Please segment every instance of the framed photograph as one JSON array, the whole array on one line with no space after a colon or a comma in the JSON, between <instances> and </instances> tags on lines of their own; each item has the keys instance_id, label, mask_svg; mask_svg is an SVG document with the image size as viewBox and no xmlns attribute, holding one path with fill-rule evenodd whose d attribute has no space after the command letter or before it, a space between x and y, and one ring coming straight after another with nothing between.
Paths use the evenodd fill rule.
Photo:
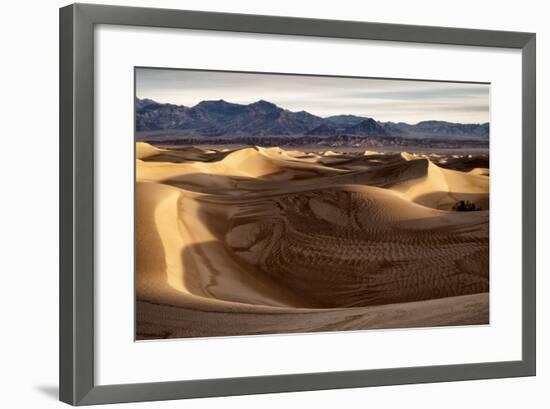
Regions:
<instances>
[{"instance_id":1,"label":"framed photograph","mask_svg":"<svg viewBox=\"0 0 550 409\"><path fill-rule=\"evenodd\" d=\"M77 4L60 9L60 400L75 405L282 392L535 375L535 33L525 33Z\"/></svg>"}]
</instances>

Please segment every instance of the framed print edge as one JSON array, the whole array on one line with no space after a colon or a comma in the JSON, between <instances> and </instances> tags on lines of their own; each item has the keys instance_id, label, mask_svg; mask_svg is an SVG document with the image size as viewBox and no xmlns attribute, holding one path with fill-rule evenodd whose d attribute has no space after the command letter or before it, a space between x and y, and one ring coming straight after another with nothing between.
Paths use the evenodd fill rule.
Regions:
<instances>
[{"instance_id":1,"label":"framed print edge","mask_svg":"<svg viewBox=\"0 0 550 409\"><path fill-rule=\"evenodd\" d=\"M81 405L299 391L449 381L528 376L535 375L536 341L535 300L535 108L536 104L535 87L535 34L525 33L310 19L111 6L76 4L60 8L60 274L60 387L59 392L60 400L73 405ZM108 385L96 385L94 379L94 92L94 76L93 33L95 24L109 24L311 36L513 48L522 49L522 147L523 219L522 324L522 360L514 361L317 373L261 376L218 379Z\"/></svg>"},{"instance_id":2,"label":"framed print edge","mask_svg":"<svg viewBox=\"0 0 550 409\"><path fill-rule=\"evenodd\" d=\"M94 142L93 133L93 26L77 6L70 6L60 9L60 344L60 400L76 405L94 386L93 315L94 298L93 283L94 260L93 233L94 220L93 185Z\"/></svg>"},{"instance_id":3,"label":"framed print edge","mask_svg":"<svg viewBox=\"0 0 550 409\"><path fill-rule=\"evenodd\" d=\"M522 358L529 370L531 375L535 375L536 369L536 37L534 33L522 48L522 190L522 239L522 269Z\"/></svg>"}]
</instances>

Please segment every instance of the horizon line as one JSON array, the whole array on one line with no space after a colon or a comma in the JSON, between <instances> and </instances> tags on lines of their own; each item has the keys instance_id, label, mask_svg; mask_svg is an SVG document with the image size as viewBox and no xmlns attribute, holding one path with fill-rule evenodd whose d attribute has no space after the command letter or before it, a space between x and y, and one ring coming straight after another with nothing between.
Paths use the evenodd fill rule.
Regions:
<instances>
[{"instance_id":1,"label":"horizon line","mask_svg":"<svg viewBox=\"0 0 550 409\"><path fill-rule=\"evenodd\" d=\"M192 109L196 107L203 102L223 102L234 105L245 106L249 106L261 102L265 102L274 105L274 106L289 112L296 113L304 112L322 119L328 119L337 116L350 116L367 119L372 119L379 123L395 123L397 124L402 123L408 125L417 125L424 122L445 122L450 124L471 125L481 125L490 124L490 121L482 122L456 122L445 120L440 120L428 119L419 121L415 123L411 123L403 121L381 121L373 117L351 114L335 114L327 116L322 116L310 113L309 111L304 110L292 111L264 99L260 99L247 104L231 102L222 98L218 99L212 99L202 100L191 106L187 105L179 104L168 102L161 102L155 99L144 97L146 98L141 98L135 95L135 99L142 101L145 100L149 100L161 105L170 105ZM134 104L134 114L137 114L136 104Z\"/></svg>"}]
</instances>

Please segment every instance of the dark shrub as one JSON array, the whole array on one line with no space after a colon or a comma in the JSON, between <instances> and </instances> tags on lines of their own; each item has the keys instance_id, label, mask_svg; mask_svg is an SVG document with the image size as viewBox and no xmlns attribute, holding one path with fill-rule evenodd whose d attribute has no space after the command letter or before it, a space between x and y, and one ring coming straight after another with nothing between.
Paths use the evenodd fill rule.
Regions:
<instances>
[{"instance_id":1,"label":"dark shrub","mask_svg":"<svg viewBox=\"0 0 550 409\"><path fill-rule=\"evenodd\" d=\"M461 200L455 204L452 208L453 211L478 211L482 209L478 207L474 203L469 201L470 200L463 201L465 200Z\"/></svg>"}]
</instances>

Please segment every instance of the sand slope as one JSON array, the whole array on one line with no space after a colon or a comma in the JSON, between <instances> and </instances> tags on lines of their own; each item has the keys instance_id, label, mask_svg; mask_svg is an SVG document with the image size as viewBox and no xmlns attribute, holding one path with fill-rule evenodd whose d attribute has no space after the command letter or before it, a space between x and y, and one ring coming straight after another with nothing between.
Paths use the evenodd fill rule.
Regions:
<instances>
[{"instance_id":1,"label":"sand slope","mask_svg":"<svg viewBox=\"0 0 550 409\"><path fill-rule=\"evenodd\" d=\"M477 170L462 171L441 168L426 158L407 154L349 154L330 152L320 155L277 148L246 148L230 151L194 148L161 149L139 142L137 146L137 256L136 260L137 330L139 339L191 336L228 335L487 323L489 282L488 261L488 176ZM473 212L449 212L457 200L471 200L484 210Z\"/></svg>"},{"instance_id":2,"label":"sand slope","mask_svg":"<svg viewBox=\"0 0 550 409\"><path fill-rule=\"evenodd\" d=\"M427 159L406 159L421 163L424 168L422 173L419 177L392 187L393 190L402 193L403 197L425 206L445 210L451 210L453 205L460 200L468 200L475 203L482 209L487 210L489 207L489 178L477 171L466 173L454 170L446 169L439 167Z\"/></svg>"}]
</instances>

